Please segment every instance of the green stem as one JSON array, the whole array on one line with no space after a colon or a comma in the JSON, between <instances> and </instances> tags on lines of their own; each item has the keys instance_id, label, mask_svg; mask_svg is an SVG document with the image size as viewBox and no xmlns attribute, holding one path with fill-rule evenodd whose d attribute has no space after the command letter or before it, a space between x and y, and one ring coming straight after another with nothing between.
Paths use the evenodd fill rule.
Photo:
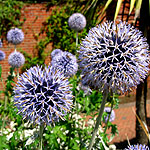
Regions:
<instances>
[{"instance_id":1,"label":"green stem","mask_svg":"<svg viewBox=\"0 0 150 150\"><path fill-rule=\"evenodd\" d=\"M78 45L78 31L76 31L76 49Z\"/></svg>"},{"instance_id":2,"label":"green stem","mask_svg":"<svg viewBox=\"0 0 150 150\"><path fill-rule=\"evenodd\" d=\"M104 132L105 134L108 127L108 122L109 122L112 111L113 107L114 100L112 100L111 103L111 110L109 114L108 118Z\"/></svg>"},{"instance_id":3,"label":"green stem","mask_svg":"<svg viewBox=\"0 0 150 150\"><path fill-rule=\"evenodd\" d=\"M17 68L17 77L19 77L19 68Z\"/></svg>"},{"instance_id":4,"label":"green stem","mask_svg":"<svg viewBox=\"0 0 150 150\"><path fill-rule=\"evenodd\" d=\"M105 105L108 95L108 94L107 90L104 90L103 93L103 98L101 106L99 111L99 115L98 115L94 130L93 131L92 137L89 145L88 150L91 150L94 143L96 134L98 130L99 126L101 122L101 118L104 110Z\"/></svg>"},{"instance_id":5,"label":"green stem","mask_svg":"<svg viewBox=\"0 0 150 150\"><path fill-rule=\"evenodd\" d=\"M42 146L43 136L44 124L43 122L40 126L39 135L40 139L39 150L42 150Z\"/></svg>"},{"instance_id":6,"label":"green stem","mask_svg":"<svg viewBox=\"0 0 150 150\"><path fill-rule=\"evenodd\" d=\"M3 132L5 124L6 112L4 112L3 122L2 127L2 135L3 133ZM4 111L6 111L7 107L7 100L8 98L5 94L4 100L5 98Z\"/></svg>"}]
</instances>

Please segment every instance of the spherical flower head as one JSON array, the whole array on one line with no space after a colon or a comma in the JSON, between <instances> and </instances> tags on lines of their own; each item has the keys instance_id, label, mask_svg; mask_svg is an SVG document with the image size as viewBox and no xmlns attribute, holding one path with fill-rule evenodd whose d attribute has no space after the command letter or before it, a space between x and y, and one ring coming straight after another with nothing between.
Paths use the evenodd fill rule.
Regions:
<instances>
[{"instance_id":1,"label":"spherical flower head","mask_svg":"<svg viewBox=\"0 0 150 150\"><path fill-rule=\"evenodd\" d=\"M1 39L0 40L0 47L1 49L3 45Z\"/></svg>"},{"instance_id":2,"label":"spherical flower head","mask_svg":"<svg viewBox=\"0 0 150 150\"><path fill-rule=\"evenodd\" d=\"M111 122L115 120L115 113L114 110L111 111L111 108L110 107L106 107L104 108L104 112L106 112L107 113L107 116L104 116L104 122L107 123L108 120L109 119L109 122ZM109 118L109 114L110 114L110 118ZM110 113L111 113L111 114Z\"/></svg>"},{"instance_id":3,"label":"spherical flower head","mask_svg":"<svg viewBox=\"0 0 150 150\"><path fill-rule=\"evenodd\" d=\"M22 53L15 51L11 53L8 58L8 62L11 66L15 68L19 68L21 66L25 63L25 59Z\"/></svg>"},{"instance_id":4,"label":"spherical flower head","mask_svg":"<svg viewBox=\"0 0 150 150\"><path fill-rule=\"evenodd\" d=\"M7 34L7 38L8 42L9 42L15 45L20 44L24 39L24 34L21 29L15 28L11 29L10 29Z\"/></svg>"},{"instance_id":5,"label":"spherical flower head","mask_svg":"<svg viewBox=\"0 0 150 150\"><path fill-rule=\"evenodd\" d=\"M54 49L51 53L51 58L55 57L56 55L62 53L62 50L60 49Z\"/></svg>"},{"instance_id":6,"label":"spherical flower head","mask_svg":"<svg viewBox=\"0 0 150 150\"><path fill-rule=\"evenodd\" d=\"M149 69L148 67L149 63L149 56L148 49L149 47L146 41L141 32L137 29L130 25L125 22L120 22L118 25L114 22L106 22L103 24L95 27L91 29L86 37L82 42L79 52L79 67L82 71L83 78L82 79L83 84L89 84L93 88L102 91L107 89L107 90L121 94L130 91L138 85L145 77L148 73Z\"/></svg>"},{"instance_id":7,"label":"spherical flower head","mask_svg":"<svg viewBox=\"0 0 150 150\"><path fill-rule=\"evenodd\" d=\"M124 150L149 150L149 147L145 145L139 144L141 145L138 144L136 145L127 146L129 147Z\"/></svg>"},{"instance_id":8,"label":"spherical flower head","mask_svg":"<svg viewBox=\"0 0 150 150\"><path fill-rule=\"evenodd\" d=\"M76 57L72 54L68 52L64 52L60 54L55 56L52 60L51 63L52 66L57 69L64 73L64 74L66 77L70 77L74 75L74 73L75 75L78 69L78 66Z\"/></svg>"},{"instance_id":9,"label":"spherical flower head","mask_svg":"<svg viewBox=\"0 0 150 150\"><path fill-rule=\"evenodd\" d=\"M0 51L0 61L4 60L5 58L5 54L1 49Z\"/></svg>"},{"instance_id":10,"label":"spherical flower head","mask_svg":"<svg viewBox=\"0 0 150 150\"><path fill-rule=\"evenodd\" d=\"M58 122L60 118L61 119L64 120L64 116L70 111L72 104L72 98L73 98L71 90L71 85L70 85L68 80L63 74L58 71L56 71L51 67L45 67L43 70L42 68L38 66L33 66L35 67L32 67L21 75L18 79L18 81L14 90L15 95L14 98L15 106L18 108L19 112L23 115L24 119L26 118L31 121L31 123L39 124L44 123L48 125L52 123Z\"/></svg>"},{"instance_id":11,"label":"spherical flower head","mask_svg":"<svg viewBox=\"0 0 150 150\"><path fill-rule=\"evenodd\" d=\"M86 20L85 16L80 13L75 13L73 14L69 17L68 22L70 28L76 31L81 31L84 27L85 29L86 24Z\"/></svg>"}]
</instances>

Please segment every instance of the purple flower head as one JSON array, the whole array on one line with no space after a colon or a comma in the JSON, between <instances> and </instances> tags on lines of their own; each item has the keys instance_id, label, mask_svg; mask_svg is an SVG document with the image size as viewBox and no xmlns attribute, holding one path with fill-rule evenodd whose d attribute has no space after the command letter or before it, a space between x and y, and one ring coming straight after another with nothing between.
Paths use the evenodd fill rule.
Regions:
<instances>
[{"instance_id":1,"label":"purple flower head","mask_svg":"<svg viewBox=\"0 0 150 150\"><path fill-rule=\"evenodd\" d=\"M1 49L0 52L0 61L4 60L5 58L5 51L4 53Z\"/></svg>"},{"instance_id":2,"label":"purple flower head","mask_svg":"<svg viewBox=\"0 0 150 150\"><path fill-rule=\"evenodd\" d=\"M107 123L108 119L109 119L109 122L111 122L115 120L115 113L113 109L112 112L111 111L111 108L109 107L105 107L104 110L105 113L106 111L107 115L108 116L104 116L104 120L106 120L103 122ZM109 118L109 114L110 114L110 120ZM110 113L111 112L111 115Z\"/></svg>"},{"instance_id":3,"label":"purple flower head","mask_svg":"<svg viewBox=\"0 0 150 150\"><path fill-rule=\"evenodd\" d=\"M45 67L43 70L42 68L38 66L33 66L35 67L32 67L24 73L18 78L18 81L14 90L15 95L14 98L15 106L18 108L19 112L23 115L24 119L26 118L32 122L33 123L38 124L45 123L48 125L52 123L58 122L60 118L61 119L64 120L64 116L70 111L72 104L72 98L73 98L71 90L71 85L70 85L68 80L63 74L58 71L56 71L51 67Z\"/></svg>"},{"instance_id":4,"label":"purple flower head","mask_svg":"<svg viewBox=\"0 0 150 150\"><path fill-rule=\"evenodd\" d=\"M11 66L15 68L19 68L21 66L25 63L25 59L22 53L15 51L11 53L8 58L8 62Z\"/></svg>"},{"instance_id":5,"label":"purple flower head","mask_svg":"<svg viewBox=\"0 0 150 150\"><path fill-rule=\"evenodd\" d=\"M0 38L0 48L2 48L3 44Z\"/></svg>"},{"instance_id":6,"label":"purple flower head","mask_svg":"<svg viewBox=\"0 0 150 150\"><path fill-rule=\"evenodd\" d=\"M84 17L85 16L80 13L75 13L71 15L68 20L68 25L69 23L70 28L76 31L79 31L83 29L84 27L85 29L86 23L86 18Z\"/></svg>"},{"instance_id":7,"label":"purple flower head","mask_svg":"<svg viewBox=\"0 0 150 150\"><path fill-rule=\"evenodd\" d=\"M118 93L124 93L131 90L137 86L146 76L148 74L149 68L148 69L149 61L148 44L140 31L129 24L120 21L119 25L114 22L106 22L91 29L85 39L83 40L79 51L78 50L79 56L79 67L82 71L82 76L83 74L82 80L83 84L87 84L91 87L95 89L99 89L101 91L108 89L113 92Z\"/></svg>"},{"instance_id":8,"label":"purple flower head","mask_svg":"<svg viewBox=\"0 0 150 150\"><path fill-rule=\"evenodd\" d=\"M64 74L66 77L70 77L74 75L74 73L75 75L78 69L78 66L76 58L74 55L68 52L62 52L64 53L60 53L60 54L55 56L52 60L51 63L53 67L59 70L64 73Z\"/></svg>"},{"instance_id":9,"label":"purple flower head","mask_svg":"<svg viewBox=\"0 0 150 150\"><path fill-rule=\"evenodd\" d=\"M7 38L8 42L9 42L15 45L20 44L24 39L24 34L21 29L16 28L12 28L14 29L9 30L7 34Z\"/></svg>"},{"instance_id":10,"label":"purple flower head","mask_svg":"<svg viewBox=\"0 0 150 150\"><path fill-rule=\"evenodd\" d=\"M136 145L127 146L129 147L124 150L149 150L149 147L145 145L139 144L141 145L138 144Z\"/></svg>"},{"instance_id":11,"label":"purple flower head","mask_svg":"<svg viewBox=\"0 0 150 150\"><path fill-rule=\"evenodd\" d=\"M63 51L60 49L54 49L51 53L51 58L55 57L56 55L61 53Z\"/></svg>"}]
</instances>

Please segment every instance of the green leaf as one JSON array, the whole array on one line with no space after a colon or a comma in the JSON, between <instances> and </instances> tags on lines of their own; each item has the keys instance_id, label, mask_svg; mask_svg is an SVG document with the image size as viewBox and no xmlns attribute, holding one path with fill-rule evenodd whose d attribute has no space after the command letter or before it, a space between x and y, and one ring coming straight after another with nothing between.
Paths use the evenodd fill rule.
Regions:
<instances>
[{"instance_id":1,"label":"green leaf","mask_svg":"<svg viewBox=\"0 0 150 150\"><path fill-rule=\"evenodd\" d=\"M116 10L114 19L115 21L117 17L122 3L122 0L118 0Z\"/></svg>"},{"instance_id":2,"label":"green leaf","mask_svg":"<svg viewBox=\"0 0 150 150\"><path fill-rule=\"evenodd\" d=\"M142 4L142 0L138 0L136 4L136 8L134 20L135 20L139 17L140 13L141 6Z\"/></svg>"},{"instance_id":3,"label":"green leaf","mask_svg":"<svg viewBox=\"0 0 150 150\"><path fill-rule=\"evenodd\" d=\"M108 7L112 1L113 0L107 0L107 3L106 3L104 8L99 17L100 19L102 17L105 11Z\"/></svg>"},{"instance_id":4,"label":"green leaf","mask_svg":"<svg viewBox=\"0 0 150 150\"><path fill-rule=\"evenodd\" d=\"M129 15L130 15L134 7L135 1L137 0L131 0L130 2L130 6Z\"/></svg>"}]
</instances>

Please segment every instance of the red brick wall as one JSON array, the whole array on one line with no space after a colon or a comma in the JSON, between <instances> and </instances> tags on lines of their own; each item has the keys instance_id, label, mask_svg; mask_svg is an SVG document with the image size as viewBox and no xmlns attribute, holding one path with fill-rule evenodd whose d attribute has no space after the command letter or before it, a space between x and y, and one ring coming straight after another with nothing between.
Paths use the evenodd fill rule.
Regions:
<instances>
[{"instance_id":1,"label":"red brick wall","mask_svg":"<svg viewBox=\"0 0 150 150\"><path fill-rule=\"evenodd\" d=\"M42 24L47 18L51 13L52 9L56 8L55 7L51 8L47 13L46 8L46 4L43 3L39 4L29 4L24 6L22 10L22 16L21 20L23 20L25 16L26 20L23 25L22 29L25 35L24 41L19 45L18 44L17 49L21 48L23 50L33 55L37 52L36 51L35 47L38 41L33 37L36 35L38 35L42 26ZM4 82L8 74L9 69L8 58L9 54L14 51L14 45L10 44L7 44L6 40L5 42L4 40L3 48L0 48L6 53L6 57L4 61L0 61L0 63L2 66L2 75ZM117 20L126 20L128 12L129 12L129 0L124 0L123 6L122 4ZM131 23L133 22L134 14L134 10L129 18L129 23ZM52 50L51 44L49 44L46 49L46 52ZM45 37L45 35L40 35L39 40ZM47 61L47 64L50 60L50 57L48 57L46 61ZM2 90L2 84L0 81L0 90ZM150 89L150 85L149 83L149 87ZM111 14L111 11L110 12Z\"/></svg>"},{"instance_id":2,"label":"red brick wall","mask_svg":"<svg viewBox=\"0 0 150 150\"><path fill-rule=\"evenodd\" d=\"M36 46L38 41L43 38L46 36L41 34L37 41L34 37L39 34L43 22L46 21L46 20L51 13L51 9L48 11L46 11L46 4L42 3L40 4L31 4L25 5L22 9L22 16L21 20L23 20L25 16L26 20L23 25L22 29L24 33L24 40L21 44L17 45L17 49L19 50L20 48L30 54L35 55L36 51L35 45ZM3 41L3 47L0 49L3 50L6 54L6 56L5 60L1 61L0 62L1 66L2 64L2 75L3 81L5 81L8 74L10 65L8 63L8 57L10 53L14 51L14 45L10 44L7 43L7 41ZM51 50L51 44L49 44L46 49L46 51ZM0 90L2 90L2 84L0 81ZM50 61L50 57L46 60L49 61Z\"/></svg>"}]
</instances>

